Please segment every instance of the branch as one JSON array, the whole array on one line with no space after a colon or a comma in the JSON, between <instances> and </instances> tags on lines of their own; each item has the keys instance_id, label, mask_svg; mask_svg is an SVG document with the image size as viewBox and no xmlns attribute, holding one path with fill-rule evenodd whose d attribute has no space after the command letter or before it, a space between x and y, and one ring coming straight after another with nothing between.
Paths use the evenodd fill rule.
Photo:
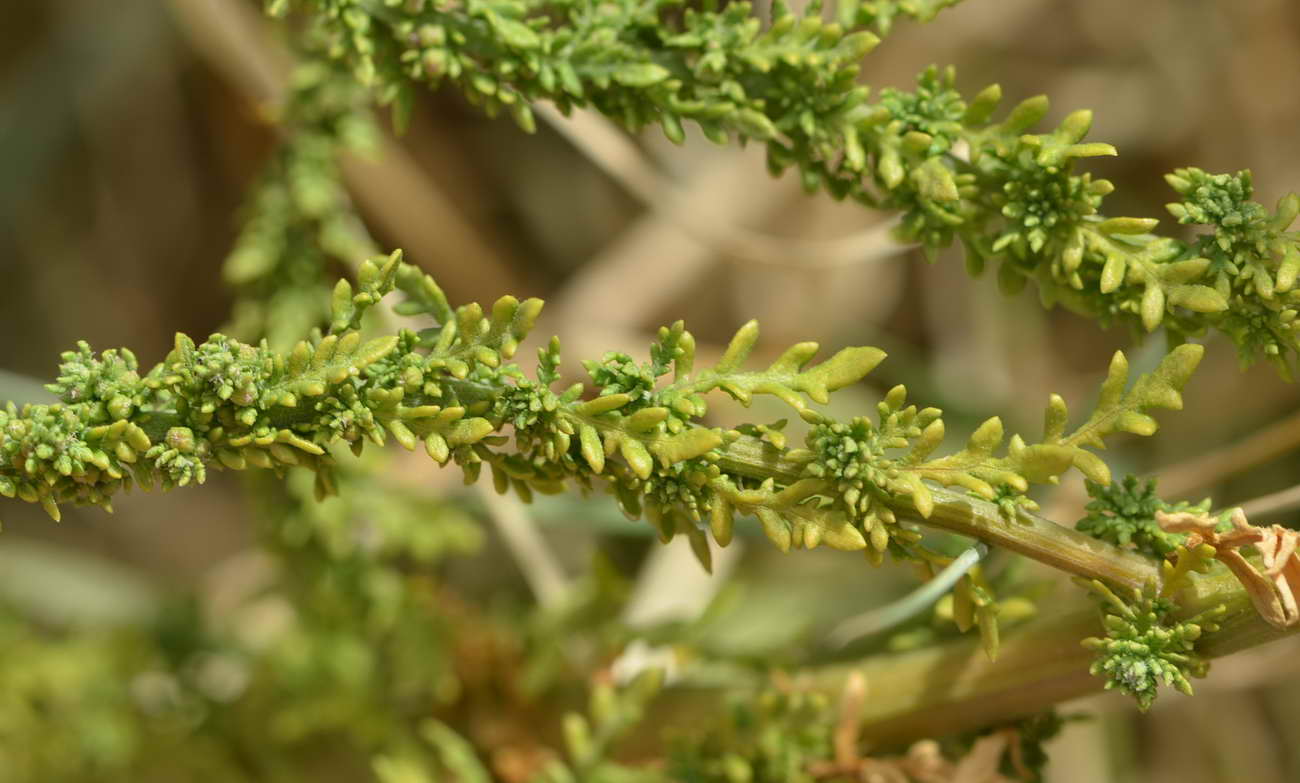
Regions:
<instances>
[{"instance_id":1,"label":"branch","mask_svg":"<svg viewBox=\"0 0 1300 783\"><path fill-rule=\"evenodd\" d=\"M1069 435L1064 401L1054 397L1046 408L1044 442L1029 444L1016 435L1003 453L1001 423L995 418L980 426L960 452L933 458L944 437L941 411L907 406L900 386L878 405L879 420L834 421L814 407L870 371L884 356L873 348L848 348L817 364L815 343L798 343L765 369L745 369L744 361L757 340L756 324L743 326L715 367L696 369L693 337L679 324L662 329L645 366L617 353L586 364L596 395L585 397L581 383L556 393L560 361L557 341L542 349L533 379L509 361L537 317L542 303L503 297L487 311L475 304L452 309L436 283L395 254L362 263L355 285L341 280L332 297L332 335L315 334L284 353L215 335L200 345L181 335L168 358L143 375L129 350L94 353L86 345L65 354L58 381L48 387L62 403L7 407L0 417L0 494L42 504L57 519L59 502L109 504L113 495L136 484L173 487L204 481L206 470L305 467L316 472L318 495L331 493L338 445L360 452L366 442L424 448L437 463L456 462L472 482L487 465L497 490L522 496L605 483L628 515L647 517L665 540L683 533L706 568L710 563L709 530L720 546L729 543L734 514L756 515L770 539L783 548L830 546L931 563L911 520L1017 551L1061 570L1134 590L1160 581L1158 562L1040 518L1025 494L1031 483L1051 483L1072 466L1107 480L1092 449L1119 430L1148 435L1155 429L1147 409L1180 407L1179 390L1200 357L1199 347L1184 345L1127 389L1127 365L1117 355L1094 414ZM1003 640L997 663L976 660L974 643L958 643L863 663L887 671L865 710L869 737L892 738L938 733L1037 708L1100 686L1085 674L1092 655L1078 641L1096 629L1096 613L1078 612L1032 621ZM1187 616L1223 605L1227 617L1197 652L1220 656L1284 635L1262 621L1230 574L1189 575L1177 612ZM704 428L705 394L718 390L745 404L757 393L778 397L812 425L803 448L789 448L780 423ZM436 327L366 340L355 327L391 292L403 293L397 313L435 319ZM831 688L847 673L831 668L818 675Z\"/></svg>"},{"instance_id":2,"label":"branch","mask_svg":"<svg viewBox=\"0 0 1300 783\"><path fill-rule=\"evenodd\" d=\"M534 130L533 102L550 101L562 112L589 106L634 130L657 124L674 143L684 140L684 123L695 123L709 140L762 143L773 174L795 167L805 188L902 214L898 238L921 244L931 257L960 239L972 275L996 261L1002 290L1013 294L1033 279L1045 305L1058 304L1098 320L1149 332L1162 325L1179 340L1212 327L1233 339L1244 363L1267 357L1288 378L1300 343L1300 287L1300 233L1289 230L1300 211L1300 195L1288 195L1271 211L1253 200L1251 173L1210 174L1195 168L1178 169L1166 178L1181 200L1166 207L1176 221L1208 228L1191 242L1155 234L1157 219L1104 216L1100 205L1115 186L1076 169L1084 158L1117 154L1110 144L1084 141L1092 122L1091 111L1074 111L1049 133L1029 133L1048 113L1047 97L1027 98L994 122L1002 94L995 84L968 98L956 90L956 70L931 68L920 76L915 92L885 88L873 102L857 79L860 59L880 41L861 26L886 22L899 7L925 8L930 16L945 4L845 3L846 17L827 25L816 3L799 16L777 3L765 28L742 2L719 11L681 10L672 0L548 1L477 0L459 7L420 2L381 5L373 0L304 0L315 46L341 59L380 101L393 103L399 118L408 110L416 87L453 83L490 114L508 111L525 131ZM283 12L291 3L277 0L271 8Z\"/></svg>"},{"instance_id":3,"label":"branch","mask_svg":"<svg viewBox=\"0 0 1300 783\"><path fill-rule=\"evenodd\" d=\"M1064 434L1068 412L1059 397L1048 405L1043 443L1029 443L1015 435L1001 455L1002 423L990 418L956 454L932 458L945 433L940 410L905 405L906 391L898 386L879 406L879 421L837 422L812 407L872 370L884 354L873 348L848 348L816 364L816 343L799 343L763 370L742 366L759 336L755 322L741 328L715 367L696 369L693 337L679 324L661 330L647 366L618 353L586 363L597 396L584 400L582 384L556 393L560 361L558 341L541 350L535 381L509 361L541 311L542 302L502 297L486 313L477 303L453 309L434 281L395 254L362 263L356 285L341 280L332 295L333 334L312 336L284 352L218 335L199 345L179 334L172 354L144 375L130 350L93 353L87 344L65 354L58 381L48 387L62 403L8 407L0 416L0 494L40 503L57 519L59 502L110 506L111 496L136 484L168 488L202 482L208 469L307 467L316 472L319 494L331 494L334 449L395 441L410 450L420 444L440 465L455 461L472 482L486 464L500 493L512 489L524 498L604 482L630 517L647 516L665 541L684 533L707 568L710 557L706 531L725 547L735 514L757 515L767 534L782 550L821 545L911 559L924 555L917 533L899 520L913 519L1003 546L1065 570L1127 587L1139 587L1156 575L1153 563L1036 517L1026 493L1032 483L1051 483L1073 465L1102 482L1110 475L1091 449L1119 429L1148 435L1156 426L1144 410L1181 407L1179 390L1200 357L1198 346L1183 346L1126 392L1127 367L1118 353L1096 412L1072 435ZM705 395L718 389L746 406L755 394L775 395L813 425L802 448L788 448L782 422L721 430L698 423L708 410ZM396 312L434 318L438 327L365 340L357 330L368 312L395 290L406 296Z\"/></svg>"}]
</instances>

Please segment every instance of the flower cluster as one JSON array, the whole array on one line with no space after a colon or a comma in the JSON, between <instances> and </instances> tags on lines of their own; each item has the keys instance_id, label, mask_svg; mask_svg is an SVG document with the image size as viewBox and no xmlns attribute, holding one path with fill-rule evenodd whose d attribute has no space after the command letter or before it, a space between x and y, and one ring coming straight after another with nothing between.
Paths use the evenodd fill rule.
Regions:
<instances>
[{"instance_id":1,"label":"flower cluster","mask_svg":"<svg viewBox=\"0 0 1300 783\"><path fill-rule=\"evenodd\" d=\"M904 387L892 389L878 407L878 420L836 421L814 407L870 372L885 356L873 347L847 348L818 363L816 343L798 343L761 370L744 367L759 338L756 323L743 325L715 366L696 367L693 338L680 322L662 329L645 366L617 353L586 366L595 388L575 384L559 392L560 347L554 339L540 350L537 373L531 379L510 359L540 313L541 301L503 297L486 310L475 303L452 309L435 282L394 254L362 263L355 284L340 280L332 297L331 334L314 333L285 352L218 334L199 344L180 334L166 360L142 375L129 351L69 351L54 388L67 402L9 408L0 414L0 493L43 504L56 517L59 502L107 504L112 495L137 483L175 487L204 481L208 468L286 470L297 465L314 470L320 496L334 494L336 446L346 445L359 456L366 442L424 449L439 465L454 461L472 482L486 465L498 490L524 497L605 483L629 517L647 517L665 540L683 533L707 567L710 533L721 546L730 541L735 515L755 515L777 547L861 549L876 563L887 553L917 558L919 534L898 523L902 517L930 518L935 485L956 486L1009 510L1033 505L1025 495L1031 484L1050 482L1074 465L1099 482L1109 478L1104 463L1091 451L1118 430L1148 435L1156 426L1146 409L1180 407L1179 391L1200 357L1200 348L1185 345L1128 389L1127 365L1118 353L1095 413L1067 435L1065 402L1052 398L1042 443L1006 437L997 417L978 427L962 450L936 458L945 433L941 410L908 405ZM704 426L705 396L717 390L746 405L758 394L774 395L812 425L803 445L792 449L778 423L724 429ZM434 318L436 327L364 340L358 330L366 312L395 291L404 295L398 313Z\"/></svg>"},{"instance_id":2,"label":"flower cluster","mask_svg":"<svg viewBox=\"0 0 1300 783\"><path fill-rule=\"evenodd\" d=\"M1205 676L1209 664L1195 654L1195 643L1203 633L1218 630L1216 620L1227 612L1223 605L1186 619L1176 619L1176 605L1169 599L1155 595L1153 591L1135 591L1127 602L1099 582L1094 581L1091 586L1103 603L1103 621L1107 636L1084 639L1083 644L1098 653L1090 673L1107 678L1106 689L1117 689L1133 697L1142 711L1146 711L1155 700L1159 685L1171 686L1188 695L1193 692L1189 678Z\"/></svg>"},{"instance_id":3,"label":"flower cluster","mask_svg":"<svg viewBox=\"0 0 1300 783\"><path fill-rule=\"evenodd\" d=\"M1273 213L1251 198L1253 191L1251 172L1211 175L1197 168L1176 170L1166 179L1184 200L1168 205L1168 210L1180 223L1210 226L1212 232L1200 236L1195 243L1195 255L1208 260L1204 281L1228 303L1221 328L1235 339L1244 363L1257 355L1267 356L1286 371L1286 357L1295 351L1300 335L1300 323L1295 319L1300 305L1300 292L1294 287L1300 268L1300 233L1288 230L1300 212L1300 195L1290 194L1281 200Z\"/></svg>"},{"instance_id":4,"label":"flower cluster","mask_svg":"<svg viewBox=\"0 0 1300 783\"><path fill-rule=\"evenodd\" d=\"M1207 512L1210 507L1209 498L1195 505L1186 502L1168 503L1156 495L1154 478L1143 481L1129 474L1122 480L1105 485L1091 481L1086 482L1086 489L1092 500L1086 507L1087 515L1076 523L1076 529L1124 548L1132 548L1149 556L1163 559L1177 548L1186 536L1164 531L1156 520L1158 512Z\"/></svg>"},{"instance_id":5,"label":"flower cluster","mask_svg":"<svg viewBox=\"0 0 1300 783\"><path fill-rule=\"evenodd\" d=\"M1046 97L1029 97L995 120L1002 94L997 84L963 99L953 68L928 68L912 91L885 88L874 101L856 78L860 60L879 40L865 26L884 32L899 14L927 20L951 1L838 3L838 22L827 24L817 3L799 15L777 2L766 25L752 15L748 3L732 3L719 10L679 9L676 0L551 0L539 3L487 0L450 5L424 0L389 4L366 0L300 0L308 21L305 40L403 115L418 85L453 83L490 114L507 110L526 131L534 128L531 103L550 100L562 110L589 105L633 130L657 124L671 140L681 142L688 122L719 144L734 138L765 144L774 175L794 167L806 189L901 213L900 237L920 243L930 257L959 239L973 274L997 262L1000 287L1013 294L1033 280L1044 302L1143 332L1163 325L1178 337L1216 329L1232 337L1245 362L1267 357L1287 376L1300 344L1295 278L1300 268L1300 245L1289 227L1300 207L1300 196L1287 196L1272 213L1252 200L1249 175L1213 175L1182 168L1167 178L1184 200L1169 207L1178 222L1208 225L1213 230L1189 241L1157 236L1153 218L1105 218L1101 203L1114 186L1078 168L1083 158L1117 154L1110 144L1083 141L1091 126L1091 112L1075 111L1049 132L1032 132L1049 111ZM270 10L285 13L293 3L275 0Z\"/></svg>"}]
</instances>

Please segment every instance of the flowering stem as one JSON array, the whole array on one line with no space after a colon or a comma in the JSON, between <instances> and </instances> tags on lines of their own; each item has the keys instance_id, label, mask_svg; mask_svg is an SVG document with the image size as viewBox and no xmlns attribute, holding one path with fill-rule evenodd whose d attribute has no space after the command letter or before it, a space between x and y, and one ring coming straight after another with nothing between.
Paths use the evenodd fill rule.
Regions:
<instances>
[{"instance_id":1,"label":"flowering stem","mask_svg":"<svg viewBox=\"0 0 1300 783\"><path fill-rule=\"evenodd\" d=\"M1147 558L1070 529L1035 514L1023 512L1013 521L1006 520L996 505L965 493L931 486L935 506L928 518L923 518L907 496L893 496L887 503L901 516L929 526L980 539L993 546L1000 546L1075 575L1098 579L1129 588L1142 588L1147 582L1159 580L1158 564ZM729 445L719 463L725 470L757 479L775 478L779 482L789 483L798 479L802 466L782 457L778 450L756 438L742 437Z\"/></svg>"}]
</instances>

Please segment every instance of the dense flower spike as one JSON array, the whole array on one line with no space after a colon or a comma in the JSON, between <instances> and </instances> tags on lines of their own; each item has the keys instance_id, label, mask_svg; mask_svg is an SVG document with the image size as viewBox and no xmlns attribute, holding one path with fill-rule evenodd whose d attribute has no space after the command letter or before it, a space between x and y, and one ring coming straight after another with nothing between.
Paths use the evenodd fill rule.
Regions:
<instances>
[{"instance_id":1,"label":"dense flower spike","mask_svg":"<svg viewBox=\"0 0 1300 783\"><path fill-rule=\"evenodd\" d=\"M648 517L664 541L685 533L704 566L709 567L709 533L721 546L730 542L735 514L756 516L768 536L781 550L819 546L864 551L874 563L887 554L917 556L919 535L900 520L932 515L934 486L956 486L999 505L1009 517L1034 505L1025 495L1032 483L1050 483L1073 465L1100 483L1110 475L1093 449L1118 430L1148 435L1156 429L1147 409L1181 407L1179 392L1201 355L1199 346L1182 346L1127 390L1127 364L1117 353L1096 410L1074 433L1066 434L1067 409L1058 396L1050 399L1044 440L1034 444L1014 435L1003 451L1004 431L998 418L983 423L957 453L933 458L945 435L941 410L906 405L906 389L897 386L878 404L878 418L837 422L815 408L835 391L860 380L885 357L870 347L846 348L818 363L816 343L798 343L761 370L744 367L759 338L756 322L742 326L715 367L695 367L694 339L680 322L662 329L645 365L617 352L586 365L594 396L581 383L557 392L561 349L555 339L541 349L535 379L510 360L540 313L542 302L502 297L487 312L475 303L452 309L435 282L395 254L361 263L355 284L340 280L332 296L331 334L315 333L284 352L217 334L200 344L181 334L167 359L142 376L130 351L93 352L85 345L65 354L58 381L49 387L64 400L53 405L8 406L0 415L0 494L42 504L57 519L59 502L108 504L112 495L136 483L171 488L204 481L208 469L305 467L315 471L318 495L333 494L335 446L346 445L359 455L366 442L424 449L439 464L455 461L472 482L487 465L498 492L514 491L527 501L535 492L560 493L572 481L584 489L603 479L630 518ZM756 394L775 396L812 425L801 448L790 448L781 422L722 429L700 425L713 390L747 406ZM400 314L432 317L437 326L366 340L357 329L366 311L397 290L406 296L395 308Z\"/></svg>"},{"instance_id":2,"label":"dense flower spike","mask_svg":"<svg viewBox=\"0 0 1300 783\"><path fill-rule=\"evenodd\" d=\"M818 3L799 15L777 2L764 25L745 2L683 11L676 0L557 0L530 2L476 0L461 6L422 0L275 0L268 5L277 14L297 5L309 12L306 38L403 115L417 85L453 83L490 114L508 110L524 130L534 129L531 102L552 101L563 111L590 106L634 130L658 124L672 141L681 142L689 122L718 144L733 138L765 144L773 174L795 167L805 187L903 214L899 234L931 255L960 240L974 275L995 261L1002 290L1013 294L1034 280L1043 302L1148 333L1163 324L1177 339L1215 329L1232 337L1245 363L1266 357L1288 378L1300 343L1296 276L1300 269L1300 234L1289 229L1300 208L1300 196L1286 196L1272 213L1253 201L1249 174L1214 175L1182 168L1167 178L1184 201L1168 206L1176 220L1213 229L1189 242L1155 235L1156 219L1103 216L1100 209L1113 184L1078 169L1082 158L1117 154L1110 144L1084 141L1092 122L1090 111L1074 111L1047 133L1031 133L1049 110L1045 96L1029 97L995 120L1002 90L994 84L966 100L956 88L956 71L931 67L920 76L915 90L884 89L875 102L857 79L860 59L879 41L865 26L886 32L897 15L928 19L952 1L839 2L834 23L824 22Z\"/></svg>"},{"instance_id":3,"label":"dense flower spike","mask_svg":"<svg viewBox=\"0 0 1300 783\"><path fill-rule=\"evenodd\" d=\"M1222 605L1187 619L1174 619L1175 603L1154 593L1135 591L1130 601L1125 601L1100 582L1092 581L1091 587L1102 602L1106 638L1087 638L1082 644L1098 653L1091 673L1107 678L1106 689L1116 688L1135 699L1140 709L1145 712L1155 700L1159 684L1171 686L1189 696L1193 691L1189 678L1205 676L1209 664L1195 654L1195 643L1203 633L1218 630L1215 621L1227 612Z\"/></svg>"}]
</instances>

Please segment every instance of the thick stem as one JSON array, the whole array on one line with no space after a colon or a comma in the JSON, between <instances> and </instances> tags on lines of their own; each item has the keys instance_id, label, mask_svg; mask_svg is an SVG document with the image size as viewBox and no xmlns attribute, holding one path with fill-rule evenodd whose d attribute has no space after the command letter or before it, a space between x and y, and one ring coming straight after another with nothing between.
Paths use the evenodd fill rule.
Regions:
<instances>
[{"instance_id":1,"label":"thick stem","mask_svg":"<svg viewBox=\"0 0 1300 783\"><path fill-rule=\"evenodd\" d=\"M895 504L895 511L927 525L978 538L1026 556L1053 567L1080 576L1099 579L1121 586L1140 589L1149 582L1158 582L1160 575L1158 563L1134 552L1124 550L1032 513L1021 512L1014 521L1006 521L994 504L961 492L932 487L935 506L929 518L921 518L905 499Z\"/></svg>"},{"instance_id":2,"label":"thick stem","mask_svg":"<svg viewBox=\"0 0 1300 783\"><path fill-rule=\"evenodd\" d=\"M1060 702L1104 689L1105 679L1088 674L1094 655L1080 644L1082 639L1102 633L1096 608L1066 609L1037 618L1004 635L998 660L989 662L977 639L967 639L900 654L874 656L852 665L829 666L816 674L816 686L835 694L842 691L849 672L857 670L867 677L869 694L864 707L863 737L873 742L894 743L974 729L1038 712ZM1230 573L1199 582L1187 610L1224 604L1230 610L1217 632L1209 635L1198 645L1198 653L1208 658L1221 657L1285 637L1300 628L1278 629L1264 622Z\"/></svg>"},{"instance_id":3,"label":"thick stem","mask_svg":"<svg viewBox=\"0 0 1300 783\"><path fill-rule=\"evenodd\" d=\"M868 693L862 707L861 739L875 747L903 745L924 738L934 738L982 728L1036 714L1059 703L1104 690L1106 679L1089 674L1094 654L1081 645L1082 639L1103 633L1097 607L1085 599L1081 591L1052 603L1052 610L1003 634L998 660L989 661L975 635L906 652L874 655L854 662L829 665L806 672L796 680L797 686L823 692L834 701L844 696L851 673L864 674ZM1217 658L1282 638L1299 629L1276 629L1262 620L1230 573L1219 573L1200 580L1184 595L1185 611L1191 613L1223 603L1229 610L1218 632L1205 636L1197 651L1208 658ZM685 722L716 709L718 693L707 687L702 691L682 691L659 706L665 722ZM1179 698L1170 688L1164 698Z\"/></svg>"},{"instance_id":4,"label":"thick stem","mask_svg":"<svg viewBox=\"0 0 1300 783\"><path fill-rule=\"evenodd\" d=\"M857 671L866 677L868 693L863 709L862 738L872 743L893 744L956 733L1039 712L1055 704L1101 689L1105 681L1087 673L1093 655L1080 644L1081 639L1100 633L1097 610L1079 607L1066 612L1054 612L1022 625L1004 638L998 660L989 662L976 637L902 653L874 656L853 664L828 667L815 674L816 686L834 694L842 692L850 672Z\"/></svg>"},{"instance_id":5,"label":"thick stem","mask_svg":"<svg viewBox=\"0 0 1300 783\"><path fill-rule=\"evenodd\" d=\"M864 707L862 738L878 743L894 743L964 731L1038 712L1060 702L1103 689L1106 680L1088 674L1094 655L1080 645L1082 639L1102 633L1096 608L1079 605L1075 608L1058 608L1003 635L998 660L988 661L977 638L969 638L904 653L873 656L854 664L825 667L814 675L815 687L836 694L842 691L849 673L856 670L867 676L869 694ZM1021 514L1014 522L1003 519L996 505L961 492L933 487L934 509L928 518L922 518L906 497L890 502L897 513L930 526L981 539L1074 574L1137 590L1160 579L1158 562L1092 538L1034 514ZM1278 629L1266 623L1254 609L1244 589L1228 571L1219 569L1207 576L1194 575L1191 586L1178 597L1187 616L1221 605L1229 609L1217 632L1206 636L1197 651L1208 658L1219 657L1282 638L1299 629ZM729 445L722 460L725 469L757 479L772 477L788 482L798 478L800 465L784 459L776 448L754 438L742 438Z\"/></svg>"}]
</instances>

